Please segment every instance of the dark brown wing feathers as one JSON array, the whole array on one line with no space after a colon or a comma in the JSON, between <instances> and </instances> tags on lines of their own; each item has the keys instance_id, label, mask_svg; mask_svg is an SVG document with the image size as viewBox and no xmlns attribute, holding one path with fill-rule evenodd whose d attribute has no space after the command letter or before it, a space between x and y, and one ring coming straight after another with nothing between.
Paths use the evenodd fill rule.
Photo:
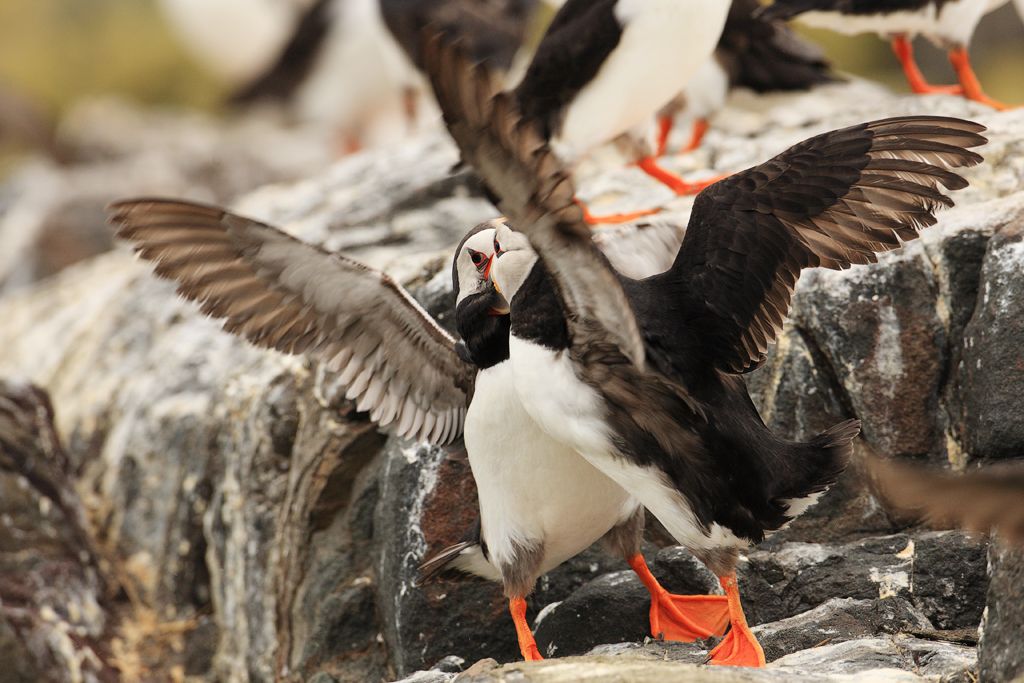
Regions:
<instances>
[{"instance_id":1,"label":"dark brown wing feathers","mask_svg":"<svg viewBox=\"0 0 1024 683\"><path fill-rule=\"evenodd\" d=\"M757 366L782 326L800 270L811 267L841 268L877 261L877 254L895 249L935 222L935 212L954 203L941 191L961 189L967 181L949 169L976 165L983 158L967 148L985 144L982 125L957 119L924 116L886 119L826 133L800 143L771 160L712 185L697 198L673 272L695 299L690 318L702 320L701 343L711 361L725 371L742 372Z\"/></svg>"},{"instance_id":2,"label":"dark brown wing feathers","mask_svg":"<svg viewBox=\"0 0 1024 683\"><path fill-rule=\"evenodd\" d=\"M448 45L437 35L424 48L427 71L450 132L459 147L464 160L471 164L497 197L512 226L526 234L553 277L568 310L570 327L578 320L596 321L635 364L643 366L645 349L631 307L612 268L592 242L590 230L575 199L575 190L569 175L547 145L538 122L523 119L510 93L499 92L486 69L468 62L457 44Z\"/></svg>"},{"instance_id":3,"label":"dark brown wing feathers","mask_svg":"<svg viewBox=\"0 0 1024 683\"><path fill-rule=\"evenodd\" d=\"M157 275L177 282L179 294L198 303L205 314L224 319L224 328L257 345L292 354L307 354L328 363L348 390L345 394L382 426L392 426L399 435L445 444L460 436L476 369L459 358L454 349L455 341L390 277L345 257L305 244L270 226L209 206L173 200L141 199L113 204L111 221L118 227L118 236L133 242L139 255L153 262Z\"/></svg>"}]
</instances>

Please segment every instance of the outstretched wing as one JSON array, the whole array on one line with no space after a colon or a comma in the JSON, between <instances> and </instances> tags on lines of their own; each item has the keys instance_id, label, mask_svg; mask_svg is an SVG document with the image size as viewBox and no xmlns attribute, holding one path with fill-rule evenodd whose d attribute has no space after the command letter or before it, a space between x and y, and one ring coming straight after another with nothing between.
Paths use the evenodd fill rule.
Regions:
<instances>
[{"instance_id":1,"label":"outstretched wing","mask_svg":"<svg viewBox=\"0 0 1024 683\"><path fill-rule=\"evenodd\" d=\"M744 372L759 364L782 327L801 269L818 266L836 269L877 261L876 254L898 248L902 241L916 239L919 230L937 222L933 212L954 202L941 191L962 189L968 182L949 169L976 165L983 157L968 149L986 143L981 124L952 118L917 116L885 119L829 132L803 141L770 160L712 185L697 197L677 260L664 279L651 281L652 294L686 297L688 327L705 359L725 371Z\"/></svg>"},{"instance_id":2,"label":"outstretched wing","mask_svg":"<svg viewBox=\"0 0 1024 683\"><path fill-rule=\"evenodd\" d=\"M460 435L477 368L458 358L454 340L397 284L385 274L350 259L304 243L272 227L213 207L173 200L141 199L114 203L112 219L119 236L135 243L138 254L154 262L157 275L178 282L178 293L200 304L204 314L225 319L224 328L259 346L316 357L339 373L348 398L382 427L390 426L398 435L445 445Z\"/></svg>"},{"instance_id":3,"label":"outstretched wing","mask_svg":"<svg viewBox=\"0 0 1024 683\"><path fill-rule=\"evenodd\" d=\"M942 529L954 527L985 534L998 531L1002 538L1024 546L1024 463L1016 462L998 464L960 474L952 473L918 465L893 461L872 455L867 458L866 462L875 484L888 506L905 513L913 514L933 528Z\"/></svg>"},{"instance_id":4,"label":"outstretched wing","mask_svg":"<svg viewBox=\"0 0 1024 683\"><path fill-rule=\"evenodd\" d=\"M645 348L632 310L615 272L591 240L591 232L575 199L575 190L569 175L547 146L536 121L524 119L509 93L498 93L490 75L484 66L471 64L456 45L448 45L438 35L425 46L427 70L446 123L465 160L472 165L500 201L499 206L516 229L526 234L554 279L568 312L570 328L579 321L596 322L612 342L637 366L643 367Z\"/></svg>"}]
</instances>

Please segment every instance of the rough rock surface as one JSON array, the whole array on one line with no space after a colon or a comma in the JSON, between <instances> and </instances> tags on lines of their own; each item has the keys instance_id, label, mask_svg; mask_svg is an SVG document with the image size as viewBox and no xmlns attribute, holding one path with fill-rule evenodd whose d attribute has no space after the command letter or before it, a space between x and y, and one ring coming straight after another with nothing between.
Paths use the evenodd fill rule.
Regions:
<instances>
[{"instance_id":1,"label":"rough rock surface","mask_svg":"<svg viewBox=\"0 0 1024 683\"><path fill-rule=\"evenodd\" d=\"M472 522L475 504L468 469L455 448L446 453L384 438L341 398L336 383L315 364L253 348L221 331L121 248L30 285L40 271L18 271L51 201L72 195L53 173L29 166L0 189L0 234L6 259L0 267L0 377L26 377L51 392L73 482L95 537L133 595L115 594L109 613L119 668L138 664L152 678L176 675L224 681L375 681L415 674L417 682L447 680L483 656L515 661L515 640L498 586L446 580L420 589L411 585L413 568L426 554L458 540ZM792 438L809 436L848 416L864 419L867 438L878 451L962 467L1024 452L1019 416L1024 405L1018 323L1024 293L1014 279L1024 215L1024 111L997 113L954 98L896 98L863 84L853 83L789 98L736 98L737 107L722 113L700 151L668 162L692 177L744 168L816 132L883 116L927 112L976 118L991 127L986 164L967 173L972 185L922 238L872 267L811 274L800 282L790 322L766 366L749 379L766 423ZM911 529L882 510L853 471L806 516L749 554L740 576L750 615L777 661L764 673L700 668L706 645L642 644L647 600L621 561L594 549L543 579L530 602L541 642L559 655L605 644L597 655L489 670L482 664L463 680L805 680L856 680L868 669L884 669L873 681L962 676L973 667L974 649L962 630L976 628L986 604L985 548L957 533L934 534ZM443 137L430 137L390 151L352 157L301 183L264 187L234 203L236 209L389 270L439 313L449 288L448 251L467 228L494 213L465 176L448 176L456 153ZM221 199L241 190L244 182L220 191L190 165L147 184L134 185L135 162L83 171L98 190L60 215L95 225L101 200L142 191ZM47 530L15 474L0 473L0 583L28 562L39 569L68 552L35 536L27 555L17 555L26 525ZM634 169L600 170L592 163L581 170L582 192L600 212L657 205L669 198ZM996 588L989 591L984 664L1005 673L1014 605ZM75 676L14 636L6 616L0 620L0 659L30 678L42 671L61 681ZM665 550L653 564L671 590L705 590L686 553ZM673 200L664 218L685 221L691 199ZM994 562L993 587L1012 580L1013 563ZM97 165L118 140L112 136L95 140ZM226 156L222 173L248 173ZM43 624L43 636L55 638L61 626ZM266 139L268 153L291 144Z\"/></svg>"},{"instance_id":2,"label":"rough rock surface","mask_svg":"<svg viewBox=\"0 0 1024 683\"><path fill-rule=\"evenodd\" d=\"M1014 550L994 545L991 552L991 578L985 615L981 628L981 638L979 658L979 673L981 680L1001 681L1018 680L1024 673L1024 650L1021 646L1021 635L1024 631L1024 550Z\"/></svg>"}]
</instances>

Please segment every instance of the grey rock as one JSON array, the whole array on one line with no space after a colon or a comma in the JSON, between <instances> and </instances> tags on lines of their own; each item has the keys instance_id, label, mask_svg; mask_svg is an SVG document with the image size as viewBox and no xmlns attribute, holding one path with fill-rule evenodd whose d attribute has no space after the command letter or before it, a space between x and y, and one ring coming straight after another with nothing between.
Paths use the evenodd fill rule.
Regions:
<instances>
[{"instance_id":1,"label":"grey rock","mask_svg":"<svg viewBox=\"0 0 1024 683\"><path fill-rule=\"evenodd\" d=\"M868 600L857 600L850 598L834 598L821 605L799 615L752 628L763 649L768 662L802 650L872 636L929 630L933 627L924 615L905 599L897 597Z\"/></svg>"},{"instance_id":2,"label":"grey rock","mask_svg":"<svg viewBox=\"0 0 1024 683\"><path fill-rule=\"evenodd\" d=\"M1024 261L1024 210L1016 219L1007 223L988 243L981 275L980 290L974 314L964 330L963 353L958 369L964 417L963 431L966 450L975 458L996 458L1019 457L1024 450L1024 427L1014 406L1024 388L1024 360L1019 343L1024 333L1024 323L1020 314L1020 302L1024 289L1020 276Z\"/></svg>"},{"instance_id":3,"label":"grey rock","mask_svg":"<svg viewBox=\"0 0 1024 683\"><path fill-rule=\"evenodd\" d=\"M1024 675L1024 649L1021 645L1021 637L1024 632L1024 551L993 544L990 551L991 574L986 611L981 630L982 635L979 650L979 675L983 681L1010 681Z\"/></svg>"},{"instance_id":4,"label":"grey rock","mask_svg":"<svg viewBox=\"0 0 1024 683\"><path fill-rule=\"evenodd\" d=\"M977 626L984 604L983 592L985 584L985 546L959 532L929 532L910 535L902 534L867 539L843 545L787 543L774 550L757 550L748 554L749 562L739 570L741 592L750 624L766 623L793 616L822 604L833 598L852 598L870 600L895 596L908 600L938 628L948 629Z\"/></svg>"},{"instance_id":5,"label":"grey rock","mask_svg":"<svg viewBox=\"0 0 1024 683\"><path fill-rule=\"evenodd\" d=\"M975 679L976 655L974 648L950 643L925 640L904 636L890 636L882 638L852 640L841 643L804 650L775 661L770 668L796 675L809 671L827 675L861 674L867 680L870 672L880 669L894 669L913 672L921 676L947 681L956 681L964 683Z\"/></svg>"}]
</instances>

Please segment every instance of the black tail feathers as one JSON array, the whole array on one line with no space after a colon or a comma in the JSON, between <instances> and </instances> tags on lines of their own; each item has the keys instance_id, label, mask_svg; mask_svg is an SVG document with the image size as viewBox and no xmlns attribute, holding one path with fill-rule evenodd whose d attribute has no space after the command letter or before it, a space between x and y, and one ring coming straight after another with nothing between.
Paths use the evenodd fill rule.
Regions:
<instances>
[{"instance_id":1,"label":"black tail feathers","mask_svg":"<svg viewBox=\"0 0 1024 683\"><path fill-rule=\"evenodd\" d=\"M414 585L419 586L451 570L457 570L451 564L466 550L477 544L473 541L463 541L446 548L434 556L424 561L418 568L417 577Z\"/></svg>"},{"instance_id":2,"label":"black tail feathers","mask_svg":"<svg viewBox=\"0 0 1024 683\"><path fill-rule=\"evenodd\" d=\"M814 437L808 443L794 444L789 463L793 468L791 477L784 490L779 491L776 498L781 499L798 500L824 491L835 483L850 462L853 452L853 440L859 435L862 423L854 418L837 424Z\"/></svg>"}]
</instances>

